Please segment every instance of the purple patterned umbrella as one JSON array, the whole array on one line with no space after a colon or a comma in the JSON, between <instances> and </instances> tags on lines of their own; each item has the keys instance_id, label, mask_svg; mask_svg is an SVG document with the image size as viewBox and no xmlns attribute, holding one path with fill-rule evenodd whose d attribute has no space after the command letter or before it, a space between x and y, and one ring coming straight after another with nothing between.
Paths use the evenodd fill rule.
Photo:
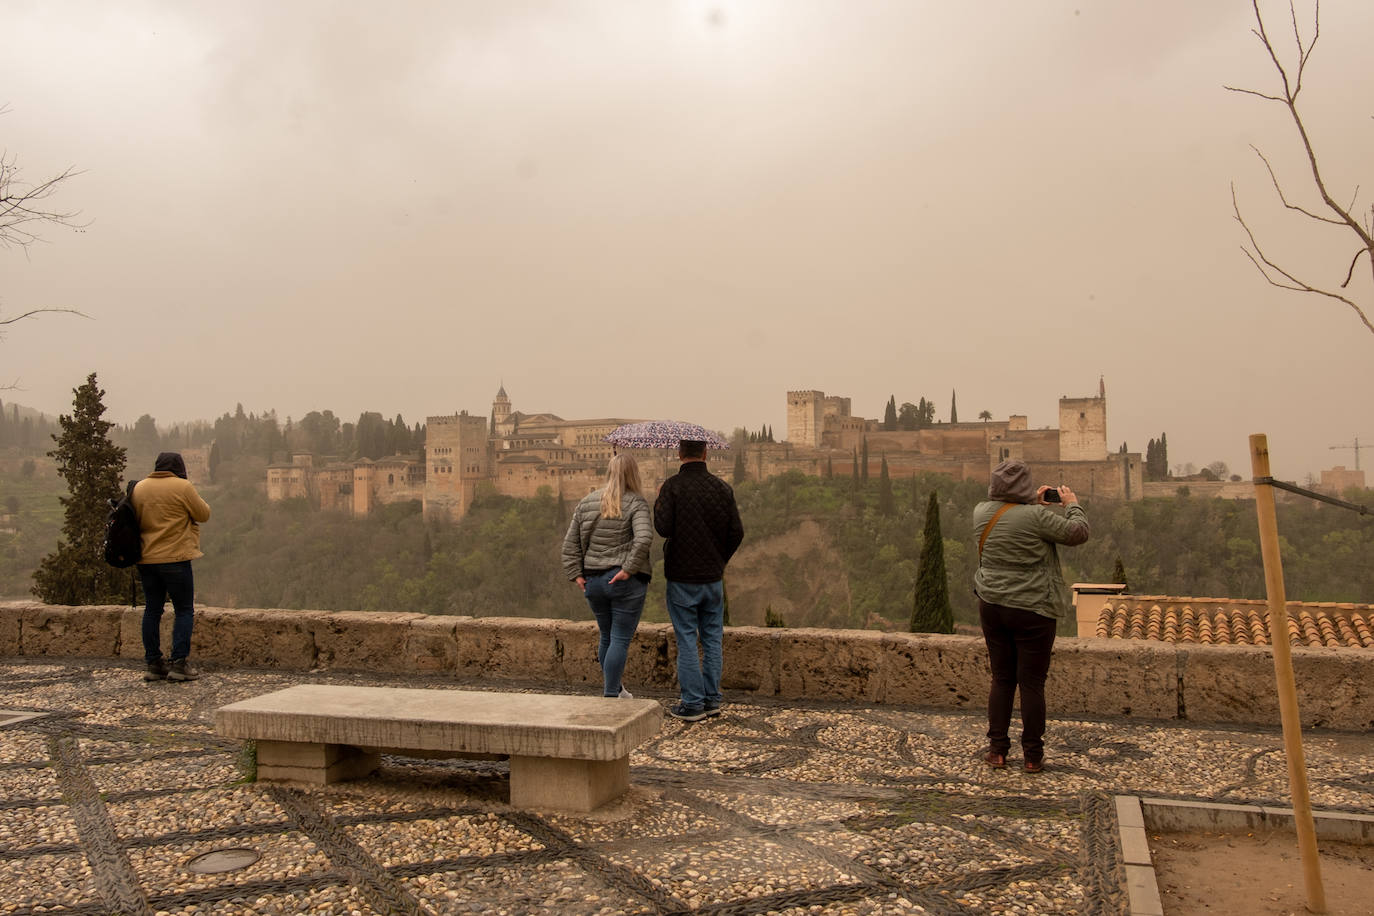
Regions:
<instances>
[{"instance_id":1,"label":"purple patterned umbrella","mask_svg":"<svg viewBox=\"0 0 1374 916\"><path fill-rule=\"evenodd\" d=\"M647 421L619 426L603 439L615 446L625 448L677 448L681 441L704 441L710 449L728 449L729 445L720 435L697 424L678 421Z\"/></svg>"}]
</instances>

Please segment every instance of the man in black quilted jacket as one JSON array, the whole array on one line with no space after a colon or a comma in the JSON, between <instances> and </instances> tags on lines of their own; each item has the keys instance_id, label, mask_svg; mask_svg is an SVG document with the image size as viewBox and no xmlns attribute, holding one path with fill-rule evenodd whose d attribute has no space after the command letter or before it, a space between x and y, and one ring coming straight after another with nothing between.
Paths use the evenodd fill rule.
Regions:
<instances>
[{"instance_id":1,"label":"man in black quilted jacket","mask_svg":"<svg viewBox=\"0 0 1374 916\"><path fill-rule=\"evenodd\" d=\"M676 718L694 722L720 713L724 605L723 574L727 563L743 540L743 528L731 486L709 472L705 461L706 443L684 440L679 445L680 471L663 483L654 506L654 527L666 541L664 547L667 609L675 632L680 701L668 710Z\"/></svg>"}]
</instances>

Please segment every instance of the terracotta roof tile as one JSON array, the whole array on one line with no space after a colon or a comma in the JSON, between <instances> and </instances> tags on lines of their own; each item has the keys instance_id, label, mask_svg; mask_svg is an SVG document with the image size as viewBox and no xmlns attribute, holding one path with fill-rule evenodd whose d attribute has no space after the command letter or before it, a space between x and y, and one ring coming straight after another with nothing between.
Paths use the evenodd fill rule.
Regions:
<instances>
[{"instance_id":1,"label":"terracotta roof tile","mask_svg":"<svg viewBox=\"0 0 1374 916\"><path fill-rule=\"evenodd\" d=\"M1203 598L1083 594L1079 601L1102 600L1094 635L1100 638L1145 639L1183 644L1264 646L1269 644L1268 611L1265 601L1250 599ZM1301 646L1374 648L1374 606L1328 602L1312 603L1290 602L1288 626L1290 644Z\"/></svg>"}]
</instances>

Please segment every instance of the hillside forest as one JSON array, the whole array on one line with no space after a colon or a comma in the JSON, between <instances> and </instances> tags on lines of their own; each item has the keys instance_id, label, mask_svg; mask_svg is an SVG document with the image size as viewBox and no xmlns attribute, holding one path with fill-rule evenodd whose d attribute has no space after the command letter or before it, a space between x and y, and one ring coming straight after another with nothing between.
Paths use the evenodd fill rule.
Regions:
<instances>
[{"instance_id":1,"label":"hillside forest","mask_svg":"<svg viewBox=\"0 0 1374 916\"><path fill-rule=\"evenodd\" d=\"M111 439L129 449L129 476L144 476L158 451L215 441L214 482L197 486L213 507L196 567L197 601L210 606L382 610L464 615L581 618L588 614L579 592L561 573L558 550L573 505L547 492L529 501L483 492L465 518L455 523L425 522L418 502L388 505L365 520L316 510L299 500L269 503L263 493L266 467L301 426L263 433L263 420L239 410L211 424L160 432L152 424L112 430ZM734 482L747 537L726 576L730 620L741 624L905 629L910 618L929 494L936 493L955 623L968 627L976 618L970 583L977 555L969 519L985 488L939 475L893 480L875 472L868 480L794 474ZM1067 581L1112 582L1119 565L1133 594L1263 598L1264 584L1253 501L1192 498L1184 488L1178 497L1138 501L1084 500L1094 535L1085 546L1060 550ZM1287 593L1291 600L1374 602L1374 533L1368 516L1287 495L1278 510ZM0 457L0 598L31 598L32 572L58 542L64 485L41 450L11 446ZM374 415L375 449L411 443L424 432ZM661 587L650 587L646 620L666 621ZM336 437L348 426L357 449L358 425L369 426L366 414L359 424L325 423ZM656 584L662 584L662 544L656 539L653 552ZM1346 498L1369 506L1374 492L1357 490Z\"/></svg>"}]
</instances>

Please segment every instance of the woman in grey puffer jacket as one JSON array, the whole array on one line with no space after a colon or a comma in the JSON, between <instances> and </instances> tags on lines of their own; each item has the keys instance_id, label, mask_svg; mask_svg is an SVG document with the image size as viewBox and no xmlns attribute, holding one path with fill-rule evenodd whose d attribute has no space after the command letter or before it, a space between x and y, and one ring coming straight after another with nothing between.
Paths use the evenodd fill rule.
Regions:
<instances>
[{"instance_id":1,"label":"woman in grey puffer jacket","mask_svg":"<svg viewBox=\"0 0 1374 916\"><path fill-rule=\"evenodd\" d=\"M603 671L603 696L631 698L621 683L629 646L638 626L650 579L649 555L653 532L651 510L644 496L637 464L631 455L617 454L609 461L606 485L583 498L574 511L562 548L562 562L569 579L580 586L601 630L597 657Z\"/></svg>"}]
</instances>

